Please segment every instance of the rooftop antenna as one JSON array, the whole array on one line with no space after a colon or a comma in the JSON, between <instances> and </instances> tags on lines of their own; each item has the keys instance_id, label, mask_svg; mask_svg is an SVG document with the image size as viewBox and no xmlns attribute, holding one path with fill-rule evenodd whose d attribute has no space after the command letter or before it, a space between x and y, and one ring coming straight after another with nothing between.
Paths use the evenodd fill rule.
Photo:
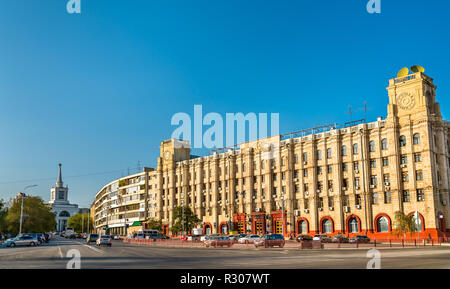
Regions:
<instances>
[{"instance_id":1,"label":"rooftop antenna","mask_svg":"<svg viewBox=\"0 0 450 289\"><path fill-rule=\"evenodd\" d=\"M352 116L354 112L353 110L352 112L351 105L349 105L349 111L347 112L346 113L350 115L350 122L352 122Z\"/></svg>"},{"instance_id":2,"label":"rooftop antenna","mask_svg":"<svg viewBox=\"0 0 450 289\"><path fill-rule=\"evenodd\" d=\"M364 111L364 121L366 124L367 120L367 111L371 109L368 107L367 108L367 103L368 102L364 101L364 107L363 107L359 109Z\"/></svg>"}]
</instances>

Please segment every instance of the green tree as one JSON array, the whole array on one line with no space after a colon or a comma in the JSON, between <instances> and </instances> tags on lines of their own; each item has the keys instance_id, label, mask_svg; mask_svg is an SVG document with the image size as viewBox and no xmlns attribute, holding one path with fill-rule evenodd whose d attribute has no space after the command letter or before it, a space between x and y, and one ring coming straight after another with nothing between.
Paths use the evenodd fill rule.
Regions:
<instances>
[{"instance_id":1,"label":"green tree","mask_svg":"<svg viewBox=\"0 0 450 289\"><path fill-rule=\"evenodd\" d=\"M149 218L147 222L147 227L150 229L158 230L158 232L162 232L162 221L154 218Z\"/></svg>"},{"instance_id":2,"label":"green tree","mask_svg":"<svg viewBox=\"0 0 450 289\"><path fill-rule=\"evenodd\" d=\"M6 233L7 231L6 218L8 211L8 210L4 201L2 200L4 199L0 199L0 233Z\"/></svg>"},{"instance_id":3,"label":"green tree","mask_svg":"<svg viewBox=\"0 0 450 289\"><path fill-rule=\"evenodd\" d=\"M189 206L178 206L174 208L173 219L172 233L176 234L183 231L183 222L184 224L184 232L188 233L192 231L193 228L197 226L197 224L201 221L192 211Z\"/></svg>"},{"instance_id":4,"label":"green tree","mask_svg":"<svg viewBox=\"0 0 450 289\"><path fill-rule=\"evenodd\" d=\"M40 233L54 230L56 226L55 215L49 206L45 204L41 198L36 196L29 196L24 198L23 203L23 215L22 232L27 233ZM7 214L6 220L8 231L12 233L18 233L19 229L21 209L21 201L13 203Z\"/></svg>"},{"instance_id":5,"label":"green tree","mask_svg":"<svg viewBox=\"0 0 450 289\"><path fill-rule=\"evenodd\" d=\"M81 233L87 232L88 220L89 217L89 226L92 231L93 227L93 221L90 217L88 212L83 214L79 213L70 217L68 221L67 226L73 228L74 232L83 232Z\"/></svg>"},{"instance_id":6,"label":"green tree","mask_svg":"<svg viewBox=\"0 0 450 289\"><path fill-rule=\"evenodd\" d=\"M395 213L394 230L393 230L395 235L399 237L402 236L405 240L406 238L407 233L411 233L410 234L412 238L413 234L417 232L417 229L415 219L413 214L409 216L400 211L396 211Z\"/></svg>"}]
</instances>

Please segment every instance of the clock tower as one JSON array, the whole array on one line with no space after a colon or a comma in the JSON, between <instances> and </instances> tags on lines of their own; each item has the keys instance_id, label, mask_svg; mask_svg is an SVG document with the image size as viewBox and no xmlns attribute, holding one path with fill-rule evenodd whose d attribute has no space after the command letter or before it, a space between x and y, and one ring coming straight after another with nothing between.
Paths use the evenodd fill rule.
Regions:
<instances>
[{"instance_id":1,"label":"clock tower","mask_svg":"<svg viewBox=\"0 0 450 289\"><path fill-rule=\"evenodd\" d=\"M442 118L441 115L439 103L437 103L435 98L436 94L436 87L433 83L433 79L429 77L422 72L415 72L415 73L404 75L390 80L387 88L389 97L388 112L388 118L398 117L400 119L409 118L413 115L423 118L429 119L434 117L438 118Z\"/></svg>"},{"instance_id":2,"label":"clock tower","mask_svg":"<svg viewBox=\"0 0 450 289\"><path fill-rule=\"evenodd\" d=\"M157 165L169 166L173 165L175 161L176 162L186 160L190 158L190 146L189 141L185 141L176 139L170 139L161 142L160 149L160 160Z\"/></svg>"}]
</instances>

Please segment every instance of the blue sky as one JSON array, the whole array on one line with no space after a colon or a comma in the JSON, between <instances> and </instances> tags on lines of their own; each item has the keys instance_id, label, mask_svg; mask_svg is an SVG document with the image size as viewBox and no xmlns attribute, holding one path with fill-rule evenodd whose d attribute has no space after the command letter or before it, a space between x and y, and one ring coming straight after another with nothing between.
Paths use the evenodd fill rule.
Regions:
<instances>
[{"instance_id":1,"label":"blue sky","mask_svg":"<svg viewBox=\"0 0 450 289\"><path fill-rule=\"evenodd\" d=\"M280 133L337 122L342 123L349 121L348 106L358 109L366 100L371 110L367 113L369 121L386 115L387 95L385 88L400 68L417 64L424 66L438 87L437 97L445 118L449 115L450 73L450 29L450 3L446 1L401 0L393 1L382 0L382 14L366 13L366 0L289 1L285 0L194 0L133 0L82 0L82 14L73 16L66 12L66 0L0 0L0 198L8 199L29 184L39 184L30 193L41 196L48 202L50 188L56 181L58 162L63 163L63 179L70 189L70 201L87 207L100 187L138 164L155 167L161 140L169 138L175 127L170 125L171 116L178 111L193 114L193 104L202 104L204 113L251 112L280 113ZM363 112L355 112L354 119L363 117Z\"/></svg>"}]
</instances>

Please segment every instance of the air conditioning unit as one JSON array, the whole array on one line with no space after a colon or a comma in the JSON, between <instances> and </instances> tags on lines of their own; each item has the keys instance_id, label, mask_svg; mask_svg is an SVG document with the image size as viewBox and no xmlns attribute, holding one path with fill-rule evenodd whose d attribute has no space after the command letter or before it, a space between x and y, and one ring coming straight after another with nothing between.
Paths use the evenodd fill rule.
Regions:
<instances>
[{"instance_id":1,"label":"air conditioning unit","mask_svg":"<svg viewBox=\"0 0 450 289\"><path fill-rule=\"evenodd\" d=\"M345 190L343 191L347 190L347 187L342 187L342 190Z\"/></svg>"},{"instance_id":2,"label":"air conditioning unit","mask_svg":"<svg viewBox=\"0 0 450 289\"><path fill-rule=\"evenodd\" d=\"M387 186L385 187L385 191L387 191L391 189L389 188L391 187Z\"/></svg>"},{"instance_id":3,"label":"air conditioning unit","mask_svg":"<svg viewBox=\"0 0 450 289\"><path fill-rule=\"evenodd\" d=\"M256 208L256 212L260 212L262 210L260 208Z\"/></svg>"},{"instance_id":4,"label":"air conditioning unit","mask_svg":"<svg viewBox=\"0 0 450 289\"><path fill-rule=\"evenodd\" d=\"M385 182L385 184L384 182L385 186L389 186L390 184L390 182Z\"/></svg>"},{"instance_id":5,"label":"air conditioning unit","mask_svg":"<svg viewBox=\"0 0 450 289\"><path fill-rule=\"evenodd\" d=\"M359 170L354 170L355 175L356 174L359 174Z\"/></svg>"},{"instance_id":6,"label":"air conditioning unit","mask_svg":"<svg viewBox=\"0 0 450 289\"><path fill-rule=\"evenodd\" d=\"M445 205L447 204L447 201L446 200L442 200L442 204Z\"/></svg>"},{"instance_id":7,"label":"air conditioning unit","mask_svg":"<svg viewBox=\"0 0 450 289\"><path fill-rule=\"evenodd\" d=\"M205 206L205 202L202 202L202 206Z\"/></svg>"},{"instance_id":8,"label":"air conditioning unit","mask_svg":"<svg viewBox=\"0 0 450 289\"><path fill-rule=\"evenodd\" d=\"M309 213L309 209L305 209L304 211L307 215Z\"/></svg>"},{"instance_id":9,"label":"air conditioning unit","mask_svg":"<svg viewBox=\"0 0 450 289\"><path fill-rule=\"evenodd\" d=\"M334 210L334 207L329 207L329 210L332 211Z\"/></svg>"},{"instance_id":10,"label":"air conditioning unit","mask_svg":"<svg viewBox=\"0 0 450 289\"><path fill-rule=\"evenodd\" d=\"M306 190L305 195L308 196L309 194L308 190L307 192Z\"/></svg>"},{"instance_id":11,"label":"air conditioning unit","mask_svg":"<svg viewBox=\"0 0 450 289\"><path fill-rule=\"evenodd\" d=\"M323 208L321 207L319 207L319 211L323 211Z\"/></svg>"},{"instance_id":12,"label":"air conditioning unit","mask_svg":"<svg viewBox=\"0 0 450 289\"><path fill-rule=\"evenodd\" d=\"M360 190L360 187L358 186L355 187L356 190Z\"/></svg>"},{"instance_id":13,"label":"air conditioning unit","mask_svg":"<svg viewBox=\"0 0 450 289\"><path fill-rule=\"evenodd\" d=\"M401 164L401 168L406 168L408 166L405 164Z\"/></svg>"},{"instance_id":14,"label":"air conditioning unit","mask_svg":"<svg viewBox=\"0 0 450 289\"><path fill-rule=\"evenodd\" d=\"M376 185L372 185L374 184L370 185L371 190L372 189L376 188Z\"/></svg>"},{"instance_id":15,"label":"air conditioning unit","mask_svg":"<svg viewBox=\"0 0 450 289\"><path fill-rule=\"evenodd\" d=\"M296 182L298 181L298 178L294 178L293 181Z\"/></svg>"},{"instance_id":16,"label":"air conditioning unit","mask_svg":"<svg viewBox=\"0 0 450 289\"><path fill-rule=\"evenodd\" d=\"M329 193L333 192L333 190L331 187L329 190L328 188L328 192L331 192Z\"/></svg>"},{"instance_id":17,"label":"air conditioning unit","mask_svg":"<svg viewBox=\"0 0 450 289\"><path fill-rule=\"evenodd\" d=\"M295 210L295 216L300 216L300 211L299 210Z\"/></svg>"},{"instance_id":18,"label":"air conditioning unit","mask_svg":"<svg viewBox=\"0 0 450 289\"><path fill-rule=\"evenodd\" d=\"M320 193L322 191L319 189L317 189L317 193Z\"/></svg>"},{"instance_id":19,"label":"air conditioning unit","mask_svg":"<svg viewBox=\"0 0 450 289\"><path fill-rule=\"evenodd\" d=\"M304 161L303 164L306 165L307 165L307 161Z\"/></svg>"},{"instance_id":20,"label":"air conditioning unit","mask_svg":"<svg viewBox=\"0 0 450 289\"><path fill-rule=\"evenodd\" d=\"M256 196L253 196L253 199L256 199Z\"/></svg>"},{"instance_id":21,"label":"air conditioning unit","mask_svg":"<svg viewBox=\"0 0 450 289\"><path fill-rule=\"evenodd\" d=\"M348 206L344 206L344 211L348 213L350 211Z\"/></svg>"},{"instance_id":22,"label":"air conditioning unit","mask_svg":"<svg viewBox=\"0 0 450 289\"><path fill-rule=\"evenodd\" d=\"M273 198L276 198L278 196L275 194L274 193Z\"/></svg>"},{"instance_id":23,"label":"air conditioning unit","mask_svg":"<svg viewBox=\"0 0 450 289\"><path fill-rule=\"evenodd\" d=\"M361 209L361 205L356 205L357 210L358 209Z\"/></svg>"}]
</instances>

